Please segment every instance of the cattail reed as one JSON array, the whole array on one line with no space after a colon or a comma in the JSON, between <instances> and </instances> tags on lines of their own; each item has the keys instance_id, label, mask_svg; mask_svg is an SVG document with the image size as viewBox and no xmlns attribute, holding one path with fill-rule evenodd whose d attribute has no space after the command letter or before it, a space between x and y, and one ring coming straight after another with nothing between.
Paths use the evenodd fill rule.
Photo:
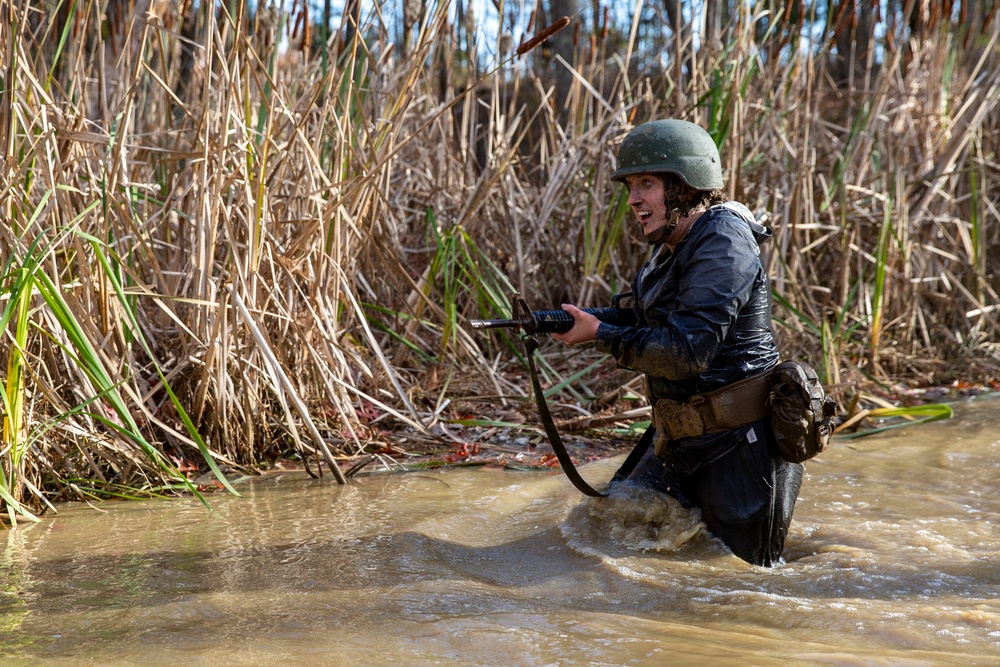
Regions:
<instances>
[{"instance_id":1,"label":"cattail reed","mask_svg":"<svg viewBox=\"0 0 1000 667\"><path fill-rule=\"evenodd\" d=\"M529 40L520 44L516 51L516 56L521 56L530 51L561 30L568 26L570 22L569 16L564 16L559 19L545 28Z\"/></svg>"}]
</instances>

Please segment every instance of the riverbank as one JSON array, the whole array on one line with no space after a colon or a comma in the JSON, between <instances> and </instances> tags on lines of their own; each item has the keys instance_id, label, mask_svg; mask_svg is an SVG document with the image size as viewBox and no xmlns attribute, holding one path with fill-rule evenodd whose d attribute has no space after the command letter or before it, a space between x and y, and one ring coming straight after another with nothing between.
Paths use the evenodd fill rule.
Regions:
<instances>
[{"instance_id":1,"label":"riverbank","mask_svg":"<svg viewBox=\"0 0 1000 667\"><path fill-rule=\"evenodd\" d=\"M436 437L407 430L381 431L382 441L359 454L339 458L345 476L404 473L431 469L473 467L497 467L522 470L559 470L559 463L539 422L536 409L523 403L516 408L482 410L481 405L472 417L472 404L463 404L450 411L450 416L439 420L431 430ZM953 382L947 385L921 386L869 384L859 389L852 414L839 414L837 435L855 438L893 428L912 427L949 416L948 405L1000 392L1000 382L993 380L983 383ZM649 407L633 407L626 401L619 401L596 412L572 416L580 410L557 404L550 405L556 424L573 461L580 465L628 453L638 440L649 421ZM293 457L279 457L266 463L252 474L268 475L289 472L305 472L317 477L331 474L318 460ZM221 487L207 471L198 471L198 484ZM880 411L895 411L901 408L912 409L912 414L903 413L880 416ZM931 420L927 408L940 405L944 410ZM372 427L377 428L377 416Z\"/></svg>"}]
</instances>

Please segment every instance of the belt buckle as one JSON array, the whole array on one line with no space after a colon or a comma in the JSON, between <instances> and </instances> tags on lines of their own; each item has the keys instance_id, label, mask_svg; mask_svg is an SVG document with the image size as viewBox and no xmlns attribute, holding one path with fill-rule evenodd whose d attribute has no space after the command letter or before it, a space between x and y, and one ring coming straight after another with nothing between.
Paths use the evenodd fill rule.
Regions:
<instances>
[{"instance_id":1,"label":"belt buckle","mask_svg":"<svg viewBox=\"0 0 1000 667\"><path fill-rule=\"evenodd\" d=\"M697 413L701 420L703 428L703 433L709 433L716 430L718 421L716 415L714 402L708 397L702 394L696 394L689 399L688 403Z\"/></svg>"}]
</instances>

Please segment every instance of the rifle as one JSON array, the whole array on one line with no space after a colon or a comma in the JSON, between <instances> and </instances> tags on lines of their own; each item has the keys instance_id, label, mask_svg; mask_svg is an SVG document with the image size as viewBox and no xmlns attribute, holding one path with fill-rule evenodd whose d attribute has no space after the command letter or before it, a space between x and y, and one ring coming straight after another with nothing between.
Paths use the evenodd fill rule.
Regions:
<instances>
[{"instance_id":1,"label":"rifle","mask_svg":"<svg viewBox=\"0 0 1000 667\"><path fill-rule=\"evenodd\" d=\"M512 315L510 319L490 320L470 320L472 329L511 328L521 329L524 333L523 338L536 403L542 423L554 451L564 472L576 488L584 494L593 497L605 497L608 493L595 490L580 476L560 437L549 412L534 363L534 353L539 345L534 333L563 333L570 330L574 323L574 317L562 310L532 312L518 292L512 295ZM613 295L611 307L582 309L605 323L622 326L634 326L636 322L634 310L620 307L621 299L633 296L630 292Z\"/></svg>"},{"instance_id":2,"label":"rifle","mask_svg":"<svg viewBox=\"0 0 1000 667\"><path fill-rule=\"evenodd\" d=\"M564 333L570 330L574 323L573 317L564 310L531 311L522 297L516 292L512 297L512 315L510 319L485 320L470 320L471 329L511 328L520 329L529 336L538 333ZM620 326L633 326L636 322L633 309L622 308L620 304L623 299L632 297L632 292L613 295L611 307L581 309L586 313L593 315L602 322Z\"/></svg>"}]
</instances>

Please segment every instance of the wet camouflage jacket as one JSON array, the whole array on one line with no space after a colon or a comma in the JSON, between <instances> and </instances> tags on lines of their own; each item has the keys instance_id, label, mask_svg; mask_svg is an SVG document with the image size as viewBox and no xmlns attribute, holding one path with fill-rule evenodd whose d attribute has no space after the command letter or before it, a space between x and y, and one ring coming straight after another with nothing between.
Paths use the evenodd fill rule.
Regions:
<instances>
[{"instance_id":1,"label":"wet camouflage jacket","mask_svg":"<svg viewBox=\"0 0 1000 667\"><path fill-rule=\"evenodd\" d=\"M647 375L650 402L663 398L682 400L756 374L777 364L779 357L770 328L771 308L770 284L760 259L759 244L771 236L771 231L756 222L751 212L740 203L730 202L710 208L694 223L685 239L676 246L673 253L655 247L652 257L636 275L632 284L637 325L631 328L600 323L596 348L612 355L620 366Z\"/></svg>"}]
</instances>

